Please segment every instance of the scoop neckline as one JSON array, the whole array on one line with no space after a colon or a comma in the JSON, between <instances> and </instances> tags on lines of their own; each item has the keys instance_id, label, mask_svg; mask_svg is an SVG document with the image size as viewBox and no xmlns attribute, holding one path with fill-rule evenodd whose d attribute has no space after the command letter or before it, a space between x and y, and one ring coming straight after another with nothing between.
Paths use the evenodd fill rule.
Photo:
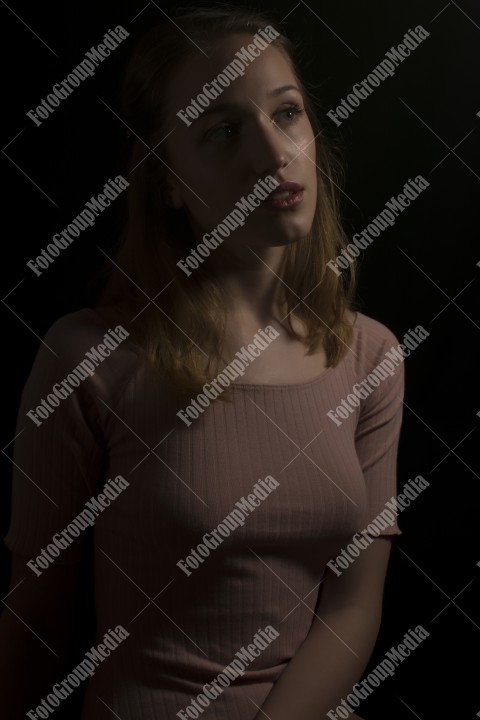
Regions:
<instances>
[{"instance_id":1,"label":"scoop neckline","mask_svg":"<svg viewBox=\"0 0 480 720\"><path fill-rule=\"evenodd\" d=\"M271 384L267 383L231 383L229 388L236 388L244 390L248 390L257 388L263 390L270 389L277 390L294 389L307 388L323 380L323 378L331 374L338 366L329 366L319 375L312 379L295 383L288 383L284 384L276 383ZM88 307L87 309L94 313L98 318L103 319L99 312L94 307ZM352 329L356 325L359 314L359 311L353 311L355 316L352 325Z\"/></svg>"},{"instance_id":2,"label":"scoop neckline","mask_svg":"<svg viewBox=\"0 0 480 720\"><path fill-rule=\"evenodd\" d=\"M278 390L307 388L323 380L324 377L330 375L338 366L328 366L321 374L310 380L293 383L282 384L278 383L271 384L265 383L236 383L234 382L230 384L230 388L238 388L248 390L258 388L263 390L268 389L274 389ZM355 327L359 313L357 311L353 311L355 315L352 325L352 329Z\"/></svg>"},{"instance_id":3,"label":"scoop neckline","mask_svg":"<svg viewBox=\"0 0 480 720\"><path fill-rule=\"evenodd\" d=\"M263 383L238 383L234 382L230 384L230 388L249 389L256 389L254 388L265 389L296 389L306 387L315 384L331 373L336 368L332 366L329 366L318 376L310 380L298 382L298 383L275 384Z\"/></svg>"}]
</instances>

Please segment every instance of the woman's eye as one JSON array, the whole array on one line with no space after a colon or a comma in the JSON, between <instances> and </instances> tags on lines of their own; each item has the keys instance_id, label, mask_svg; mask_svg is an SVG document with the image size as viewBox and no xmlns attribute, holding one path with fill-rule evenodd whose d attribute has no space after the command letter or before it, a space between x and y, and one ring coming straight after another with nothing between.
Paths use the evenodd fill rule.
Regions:
<instances>
[{"instance_id":1,"label":"woman's eye","mask_svg":"<svg viewBox=\"0 0 480 720\"><path fill-rule=\"evenodd\" d=\"M233 140L239 133L240 127L240 123L224 123L213 128L207 132L206 137L207 140L212 140L216 142L223 142ZM282 116L285 118L287 125L291 125L305 112L303 108L295 104L296 105L291 105L275 113L275 117Z\"/></svg>"},{"instance_id":2,"label":"woman's eye","mask_svg":"<svg viewBox=\"0 0 480 720\"><path fill-rule=\"evenodd\" d=\"M292 105L278 112L279 115L285 115L283 116L291 115L287 118L288 124L292 124L294 122L298 119L300 115L304 113L304 109L297 105Z\"/></svg>"},{"instance_id":3,"label":"woman's eye","mask_svg":"<svg viewBox=\"0 0 480 720\"><path fill-rule=\"evenodd\" d=\"M237 131L237 127L232 124L223 124L225 125L220 125L214 128L207 133L207 139L220 140L229 140L235 135Z\"/></svg>"}]
</instances>

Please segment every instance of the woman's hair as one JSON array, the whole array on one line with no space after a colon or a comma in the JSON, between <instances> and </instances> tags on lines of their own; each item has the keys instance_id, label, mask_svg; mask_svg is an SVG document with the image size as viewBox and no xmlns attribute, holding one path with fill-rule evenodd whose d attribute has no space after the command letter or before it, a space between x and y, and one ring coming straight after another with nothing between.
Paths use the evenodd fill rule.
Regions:
<instances>
[{"instance_id":1,"label":"woman's hair","mask_svg":"<svg viewBox=\"0 0 480 720\"><path fill-rule=\"evenodd\" d=\"M177 66L195 56L198 51L194 43L208 54L217 42L232 34L254 34L270 25L280 34L272 43L288 60L297 79L304 98L306 112L316 137L318 197L311 230L305 238L285 247L281 270L283 301L289 313L294 310L307 329L303 339L293 330L290 313L287 318L291 332L306 345L310 355L323 344L327 357L327 366L337 365L351 341L352 327L345 314L353 298L355 278L354 266L340 276L326 265L333 261L348 242L340 221L337 188L343 178L341 163L323 138L314 109L314 100L302 82L294 58L295 47L276 23L261 13L223 5L201 9L182 8L173 19L151 29L140 39L128 63L122 94L122 112L125 123L132 131L128 181L126 222L100 304L121 310L123 317L135 318L129 327L133 339L168 385L185 395L198 394L205 383L213 379L218 369L225 334L227 301L217 275L205 262L189 276L177 267L178 260L189 254L194 239L185 210L172 209L165 202L163 193L167 170L162 141L167 133L164 122L167 84Z\"/></svg>"}]
</instances>

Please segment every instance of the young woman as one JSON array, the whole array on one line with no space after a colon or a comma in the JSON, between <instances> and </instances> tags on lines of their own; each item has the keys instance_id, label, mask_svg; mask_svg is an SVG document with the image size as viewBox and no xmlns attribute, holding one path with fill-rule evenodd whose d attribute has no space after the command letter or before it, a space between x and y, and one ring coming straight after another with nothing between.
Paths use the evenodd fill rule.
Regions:
<instances>
[{"instance_id":1,"label":"young woman","mask_svg":"<svg viewBox=\"0 0 480 720\"><path fill-rule=\"evenodd\" d=\"M16 445L12 521L5 543L13 554L12 582L1 632L12 648L1 674L12 711L42 718L85 678L82 720L149 720L204 717L220 720L316 720L331 716L360 679L373 650L381 622L383 590L392 537L401 533L396 522L375 533L372 522L396 492L396 459L402 412L403 380L401 362L393 374L372 373L398 341L386 327L352 308L353 272L334 272L332 263L347 242L338 217L336 164L317 124L312 104L293 59L293 47L275 24L259 14L228 8L186 12L145 34L127 66L122 114L132 142L127 180L128 218L100 303L58 319L46 335L23 394ZM93 565L98 655L88 665L50 665L65 656L81 560ZM343 571L333 561L356 533L363 548ZM13 689L7 675L37 668L22 699Z\"/></svg>"}]
</instances>

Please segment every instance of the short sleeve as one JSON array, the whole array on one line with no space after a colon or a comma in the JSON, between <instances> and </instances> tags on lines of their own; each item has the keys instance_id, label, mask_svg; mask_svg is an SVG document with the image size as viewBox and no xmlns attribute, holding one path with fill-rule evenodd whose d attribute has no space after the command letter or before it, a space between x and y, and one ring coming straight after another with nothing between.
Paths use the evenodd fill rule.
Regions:
<instances>
[{"instance_id":1,"label":"short sleeve","mask_svg":"<svg viewBox=\"0 0 480 720\"><path fill-rule=\"evenodd\" d=\"M392 347L398 348L398 339L384 327L386 337L383 346L383 354L377 358L378 362L365 376L366 383L364 387L371 392L361 404L360 414L355 436L356 451L363 472L367 494L367 516L361 531L366 532L365 528L386 509L385 515L378 520L378 535L399 535L403 534L397 523L396 514L386 507L388 502L397 495L397 456L403 412L404 384L405 373L403 360L389 361L390 373L379 366Z\"/></svg>"},{"instance_id":2,"label":"short sleeve","mask_svg":"<svg viewBox=\"0 0 480 720\"><path fill-rule=\"evenodd\" d=\"M95 492L102 468L103 450L102 434L92 391L86 378L63 400L52 394L52 388L66 378L83 358L86 348L84 335L76 332L75 312L58 320L47 333L37 354L22 394L18 415L13 453L13 482L10 526L3 542L11 550L34 559L51 543L53 536L66 528L84 508ZM58 555L56 562L70 564L79 563L84 552L87 534L84 530ZM27 414L33 410L35 420Z\"/></svg>"}]
</instances>

